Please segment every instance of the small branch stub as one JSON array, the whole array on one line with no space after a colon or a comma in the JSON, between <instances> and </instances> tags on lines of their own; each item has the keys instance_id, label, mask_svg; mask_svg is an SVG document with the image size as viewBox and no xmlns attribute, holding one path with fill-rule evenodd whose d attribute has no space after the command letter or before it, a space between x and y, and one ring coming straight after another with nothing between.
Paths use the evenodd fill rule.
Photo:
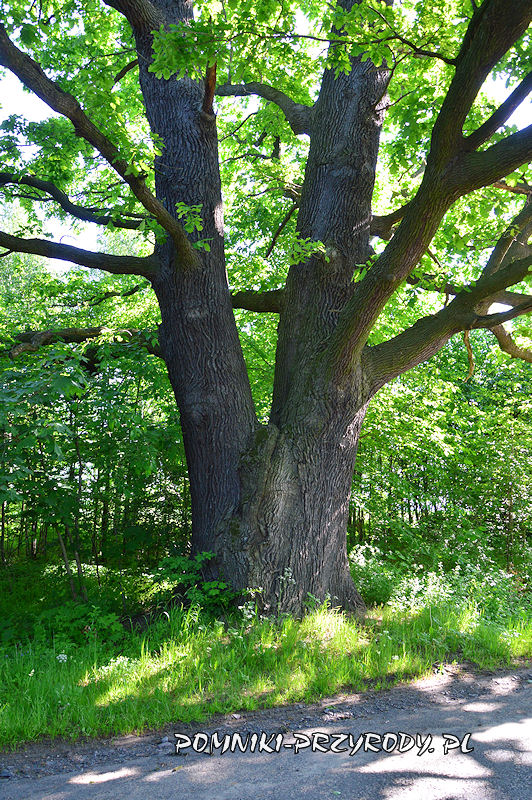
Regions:
<instances>
[{"instance_id":1,"label":"small branch stub","mask_svg":"<svg viewBox=\"0 0 532 800\"><path fill-rule=\"evenodd\" d=\"M475 363L474 356L470 341L470 331L466 329L463 333L463 338L465 346L467 351L468 359L469 366L467 376L464 382L468 382L474 374L475 368Z\"/></svg>"},{"instance_id":2,"label":"small branch stub","mask_svg":"<svg viewBox=\"0 0 532 800\"><path fill-rule=\"evenodd\" d=\"M205 89L202 107L202 112L209 117L214 117L213 103L216 87L216 62L212 65L207 67L205 79Z\"/></svg>"}]
</instances>

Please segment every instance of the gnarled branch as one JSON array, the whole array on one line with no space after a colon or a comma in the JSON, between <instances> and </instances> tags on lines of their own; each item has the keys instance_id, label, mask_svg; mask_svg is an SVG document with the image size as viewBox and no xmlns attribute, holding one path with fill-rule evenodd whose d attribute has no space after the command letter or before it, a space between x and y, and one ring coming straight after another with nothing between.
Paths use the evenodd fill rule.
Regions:
<instances>
[{"instance_id":1,"label":"gnarled branch","mask_svg":"<svg viewBox=\"0 0 532 800\"><path fill-rule=\"evenodd\" d=\"M455 296L463 289L450 282L446 282L438 284L438 276L427 274L419 277L409 276L406 283L430 291L434 291L448 295ZM505 290L501 290L490 297L489 304L497 303L514 307L526 302L531 296L521 293ZM424 283L432 284L424 287Z\"/></svg>"},{"instance_id":2,"label":"gnarled branch","mask_svg":"<svg viewBox=\"0 0 532 800\"><path fill-rule=\"evenodd\" d=\"M0 25L0 64L11 71L32 91L54 110L71 121L77 135L83 138L93 146L129 186L141 204L149 211L172 238L181 262L183 266L192 266L198 263L198 254L188 239L182 225L167 210L148 188L144 179L133 174L132 167L122 156L117 148L97 127L84 112L76 99L70 94L62 90L59 85L47 77L38 63L18 49L8 38L4 26ZM145 4L127 3L128 7Z\"/></svg>"},{"instance_id":3,"label":"gnarled branch","mask_svg":"<svg viewBox=\"0 0 532 800\"><path fill-rule=\"evenodd\" d=\"M0 187L10 184L27 186L47 194L57 202L64 211L81 220L102 225L107 225L111 223L116 227L135 230L141 225L142 219L128 220L113 217L111 214L98 213L72 202L69 197L52 182L31 176L19 176L6 172L0 172Z\"/></svg>"},{"instance_id":4,"label":"gnarled branch","mask_svg":"<svg viewBox=\"0 0 532 800\"><path fill-rule=\"evenodd\" d=\"M451 303L435 314L422 318L409 328L391 339L378 345L364 348L363 359L374 391L393 378L434 355L450 337L460 331L481 328L489 328L532 311L532 297L508 311L484 316L477 313L475 309L481 301L491 297L507 287L521 281L529 274L532 263L532 256L513 261L493 274L484 274L478 281L457 294Z\"/></svg>"},{"instance_id":5,"label":"gnarled branch","mask_svg":"<svg viewBox=\"0 0 532 800\"><path fill-rule=\"evenodd\" d=\"M517 344L510 334L506 330L502 324L500 324L490 328L491 331L497 339L500 349L514 358L518 358L532 364L532 351Z\"/></svg>"},{"instance_id":6,"label":"gnarled branch","mask_svg":"<svg viewBox=\"0 0 532 800\"><path fill-rule=\"evenodd\" d=\"M159 266L159 262L155 255L144 257L120 256L90 251L67 245L41 239L24 239L0 231L0 245L11 251L32 254L50 258L68 261L85 267L102 270L115 274L130 274L141 275L147 278L154 275Z\"/></svg>"},{"instance_id":7,"label":"gnarled branch","mask_svg":"<svg viewBox=\"0 0 532 800\"><path fill-rule=\"evenodd\" d=\"M251 82L244 84L223 84L217 87L215 92L217 96L243 96L256 95L275 103L283 112L295 135L310 134L311 129L312 107L294 101L283 92L267 84L256 82Z\"/></svg>"},{"instance_id":8,"label":"gnarled branch","mask_svg":"<svg viewBox=\"0 0 532 800\"><path fill-rule=\"evenodd\" d=\"M35 353L42 347L58 342L78 344L100 337L104 332L109 332L109 328L103 325L83 328L74 327L61 329L40 331L30 330L15 335L16 344L11 347L9 354L11 358L15 358L25 353ZM233 308L264 312L281 312L283 301L283 290L279 289L264 292L240 291L231 296ZM150 354L162 357L159 345L154 342L158 335L154 332L140 331L128 328L111 332L115 335L128 338L128 343L136 343L143 347ZM96 302L100 302L108 297L120 295L120 292L109 292ZM130 295L139 290L142 286L136 286L121 295L125 296Z\"/></svg>"},{"instance_id":9,"label":"gnarled branch","mask_svg":"<svg viewBox=\"0 0 532 800\"><path fill-rule=\"evenodd\" d=\"M92 299L89 303L89 307L94 307L100 304L106 300L115 297L125 298L131 296L144 289L148 288L149 284L137 284L131 288L125 291L111 291L105 292L102 296Z\"/></svg>"},{"instance_id":10,"label":"gnarled branch","mask_svg":"<svg viewBox=\"0 0 532 800\"><path fill-rule=\"evenodd\" d=\"M15 358L26 352L35 353L42 347L59 342L78 344L97 338L109 330L105 325L85 328L69 328L41 331L28 331L18 334L14 337L17 343L9 351L10 357ZM112 332L115 336L128 337L128 343L135 342L144 348L150 354L162 357L158 344L153 344L157 334L144 331L140 331L133 329L123 329Z\"/></svg>"},{"instance_id":11,"label":"gnarled branch","mask_svg":"<svg viewBox=\"0 0 532 800\"><path fill-rule=\"evenodd\" d=\"M532 196L532 186L525 183L518 183L514 185L511 185L506 182L502 180L494 182L493 186L513 193L519 194L523 194L528 196Z\"/></svg>"},{"instance_id":12,"label":"gnarled branch","mask_svg":"<svg viewBox=\"0 0 532 800\"><path fill-rule=\"evenodd\" d=\"M532 124L526 128L508 136L484 151L478 152L469 152L456 159L449 173L449 188L456 197L487 185L493 184L519 167L532 159Z\"/></svg>"}]
</instances>

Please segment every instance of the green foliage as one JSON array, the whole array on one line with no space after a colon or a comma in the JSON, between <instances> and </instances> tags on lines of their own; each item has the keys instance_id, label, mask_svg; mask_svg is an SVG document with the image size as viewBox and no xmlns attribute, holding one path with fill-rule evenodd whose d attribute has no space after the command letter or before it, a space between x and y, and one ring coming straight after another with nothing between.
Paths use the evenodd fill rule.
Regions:
<instances>
[{"instance_id":1,"label":"green foliage","mask_svg":"<svg viewBox=\"0 0 532 800\"><path fill-rule=\"evenodd\" d=\"M383 390L371 403L360 444L352 500L351 545L371 543L384 552L399 554L433 571L441 560L445 570L468 563L482 564L485 557L507 570L516 568L530 584L527 562L531 534L529 465L532 454L531 380L529 364L504 361L485 332L471 336L476 360L475 375L467 382L467 354L462 343L454 340L429 363L404 376Z\"/></svg>"},{"instance_id":2,"label":"green foliage","mask_svg":"<svg viewBox=\"0 0 532 800\"><path fill-rule=\"evenodd\" d=\"M376 545L359 545L352 550L349 557L353 577L366 602L372 604L387 604L395 612L416 613L432 605L446 604L454 608L475 608L482 618L502 626L508 618L530 618L532 611L532 594L519 576L502 569L485 549L476 553L476 558L466 551L456 552L446 569L441 561L432 569L416 562L416 550L409 551L407 556L393 549L384 554ZM436 550L431 556L438 555ZM529 559L529 570L532 565Z\"/></svg>"},{"instance_id":3,"label":"green foliage","mask_svg":"<svg viewBox=\"0 0 532 800\"><path fill-rule=\"evenodd\" d=\"M297 236L294 236L289 253L289 260L291 264L298 264L307 260L313 253L321 253L325 261L328 262L330 258L325 249L323 243L310 239L310 237L304 239Z\"/></svg>"},{"instance_id":4,"label":"green foliage","mask_svg":"<svg viewBox=\"0 0 532 800\"><path fill-rule=\"evenodd\" d=\"M59 607L45 610L35 619L33 636L36 644L47 644L53 642L56 649L69 650L72 645L81 645L92 639L96 639L102 642L117 645L125 639L125 631L116 613L102 609L98 605L68 601Z\"/></svg>"},{"instance_id":5,"label":"green foliage","mask_svg":"<svg viewBox=\"0 0 532 800\"><path fill-rule=\"evenodd\" d=\"M111 735L143 730L177 720L201 722L216 712L225 713L300 701L310 702L339 691L358 691L432 673L435 663L466 658L486 669L509 664L532 649L531 616L507 617L498 624L484 618L481 608L444 603L417 605L415 613L381 608L362 624L321 604L302 620L261 618L244 613L224 619L203 616L196 607L172 610L143 634L133 633L117 648L94 636L76 647L51 648L37 641L24 648L0 648L0 746L11 746L43 736L77 738L81 735Z\"/></svg>"},{"instance_id":6,"label":"green foliage","mask_svg":"<svg viewBox=\"0 0 532 800\"><path fill-rule=\"evenodd\" d=\"M349 555L351 573L356 586L367 604L383 604L388 602L401 575L400 567L393 563L385 562L377 547L370 545L360 545L352 550Z\"/></svg>"},{"instance_id":7,"label":"green foliage","mask_svg":"<svg viewBox=\"0 0 532 800\"><path fill-rule=\"evenodd\" d=\"M187 558L191 528L190 497L180 425L164 366L133 343L129 330L155 331L161 319L147 281L131 295L137 278L100 276L86 270L55 271L27 256L12 254L0 259L0 493L3 561L0 572L0 727L10 743L43 734L71 736L131 730L180 718L199 719L206 713L315 697L372 680L424 674L436 660L469 658L486 667L531 653L530 592L532 585L531 519L532 389L530 366L506 360L483 331L471 334L477 371L466 383L467 357L461 342L452 340L438 357L383 389L370 405L360 446L352 497L349 533L353 576L368 604L384 604L382 624L355 625L315 598L308 598L312 612L306 620L260 619L253 604L244 604L241 617L214 621L198 607L225 617L235 598L223 581L202 581L209 554ZM386 213L409 201L420 183L434 123L454 70L443 59L422 54L420 49L455 58L474 4L463 0L393 3L363 0L347 10L315 0L216 2L199 3L194 21L157 32L151 71L167 80L183 74L202 82L207 64L217 63L218 83L266 82L308 106L316 100L319 74L328 66L338 78L356 58L392 67L373 207L374 214ZM328 261L326 245L298 235L292 201L303 181L309 141L295 137L278 106L261 98L216 99L229 278L232 290L279 288L289 268L315 254ZM59 4L11 2L2 18L14 40L79 101L95 124L116 144L132 175L143 176L153 191L155 170L164 167L165 142L149 130L135 70L122 71L131 63L131 31L121 16L95 0L66 0ZM17 112L0 122L1 170L48 178L78 202L103 209L113 220L100 233L97 246L119 255L146 255L165 235L108 166L62 117L28 121ZM442 307L442 283L464 286L478 276L486 254L522 203L520 196L490 185L463 198L450 209L414 275L420 284L401 286L372 331L369 345L376 344ZM237 310L236 318L259 421L268 422L274 371L277 319ZM3 227L17 235L46 237L66 213L40 193L6 185ZM108 325L99 338L74 348L59 343L13 360L7 354L20 330ZM526 34L495 68L510 90L530 70L530 34ZM176 211L194 247L208 251L201 206L179 202ZM491 115L498 105L487 83L464 123L465 136ZM530 320L524 316L511 327L520 344L531 341ZM509 186L532 181L529 166L505 178ZM140 220L138 231L124 231L114 224L122 217ZM375 243L377 254L355 272L354 281L366 275L383 244ZM59 545L59 534L65 543L73 593ZM145 636L135 632L138 621L153 622ZM514 130L506 124L490 143ZM513 288L530 292L530 278ZM284 574L281 585L286 591L293 576Z\"/></svg>"},{"instance_id":8,"label":"green foliage","mask_svg":"<svg viewBox=\"0 0 532 800\"><path fill-rule=\"evenodd\" d=\"M203 223L201 215L202 205L187 206L184 202L177 202L176 207L178 217L183 220L183 227L188 232L200 231L203 230Z\"/></svg>"},{"instance_id":9,"label":"green foliage","mask_svg":"<svg viewBox=\"0 0 532 800\"><path fill-rule=\"evenodd\" d=\"M203 229L203 220L201 214L202 204L189 206L182 202L177 202L176 207L178 216L183 222L183 227L188 233L201 232ZM208 240L197 240L192 245L197 249L202 249L208 252L210 251L210 245Z\"/></svg>"},{"instance_id":10,"label":"green foliage","mask_svg":"<svg viewBox=\"0 0 532 800\"><path fill-rule=\"evenodd\" d=\"M203 565L214 557L214 553L199 553L191 559L180 555L169 556L161 561L154 578L156 584L162 585L165 589L170 591L173 598L182 598L188 604L198 606L208 611L220 610L227 606L238 596L228 588L228 584L220 580L203 581L201 577Z\"/></svg>"}]
</instances>

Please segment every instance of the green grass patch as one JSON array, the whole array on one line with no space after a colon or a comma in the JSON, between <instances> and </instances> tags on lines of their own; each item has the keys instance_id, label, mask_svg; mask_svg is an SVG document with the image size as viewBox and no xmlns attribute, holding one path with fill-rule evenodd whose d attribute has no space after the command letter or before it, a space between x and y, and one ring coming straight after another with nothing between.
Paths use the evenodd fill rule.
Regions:
<instances>
[{"instance_id":1,"label":"green grass patch","mask_svg":"<svg viewBox=\"0 0 532 800\"><path fill-rule=\"evenodd\" d=\"M58 648L36 640L22 647L4 647L0 652L0 746L6 748L45 736L70 738L127 733L178 722L203 721L213 713L264 708L297 701L310 701L341 691L374 687L432 673L435 664L466 659L484 669L510 665L514 658L532 654L532 620L525 613L507 617L501 625L486 617L473 601L458 604L443 602L408 611L387 606L372 610L363 624L323 605L301 620L262 618L248 612L223 620L210 619L196 607L172 610L144 634L130 633L116 646L94 638L83 645L65 642Z\"/></svg>"},{"instance_id":2,"label":"green grass patch","mask_svg":"<svg viewBox=\"0 0 532 800\"><path fill-rule=\"evenodd\" d=\"M378 688L431 673L446 663L468 662L484 670L505 667L532 656L532 597L527 580L503 570L487 556L475 563L459 563L431 568L415 563L392 561L375 547L363 546L352 553L353 574L368 604L373 603L363 623L330 608L328 603L315 607L302 619L260 616L251 600L231 614L219 601L223 594L221 584L197 584L197 565L188 566L179 558L167 559L154 574L138 576L86 569L89 603L69 601L59 569L34 565L25 573L15 569L0 574L0 746L10 748L41 737L76 738L134 732L180 722L202 722L214 713L265 708L298 701L308 702L339 692ZM155 610L155 621L141 633L115 612L125 598L131 618L140 608ZM208 610L200 610L200 605L170 607L166 601L177 585L189 603L196 594Z\"/></svg>"}]
</instances>

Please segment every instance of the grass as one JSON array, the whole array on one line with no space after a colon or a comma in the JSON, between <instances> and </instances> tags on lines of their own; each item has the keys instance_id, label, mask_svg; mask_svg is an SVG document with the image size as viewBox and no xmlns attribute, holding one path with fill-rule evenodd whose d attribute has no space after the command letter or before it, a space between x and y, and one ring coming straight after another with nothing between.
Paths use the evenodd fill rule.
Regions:
<instances>
[{"instance_id":1,"label":"grass","mask_svg":"<svg viewBox=\"0 0 532 800\"><path fill-rule=\"evenodd\" d=\"M435 665L466 660L486 670L511 665L516 658L532 655L532 619L526 612L510 614L497 624L472 600L446 601L412 609L384 606L371 610L363 624L323 605L299 620L288 617L262 619L248 610L224 621L209 618L195 606L187 610L175 608L142 634L131 633L112 645L87 633L85 643L57 642L55 646L34 640L23 647L10 645L0 649L0 747L11 748L42 736L74 738L133 732L177 722L205 721L212 713L264 708L297 701L308 702L340 691L379 687L433 672Z\"/></svg>"}]
</instances>

